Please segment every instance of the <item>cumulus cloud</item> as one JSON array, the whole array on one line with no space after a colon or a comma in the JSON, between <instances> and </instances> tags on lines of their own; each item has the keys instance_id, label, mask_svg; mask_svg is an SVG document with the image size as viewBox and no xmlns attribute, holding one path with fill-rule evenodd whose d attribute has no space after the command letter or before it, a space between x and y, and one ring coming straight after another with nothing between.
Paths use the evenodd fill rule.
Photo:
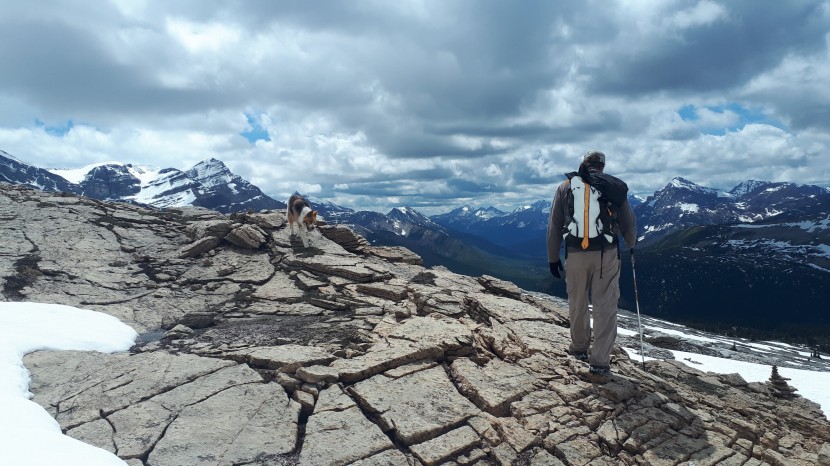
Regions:
<instances>
[{"instance_id":1,"label":"cumulus cloud","mask_svg":"<svg viewBox=\"0 0 830 466\"><path fill-rule=\"evenodd\" d=\"M760 8L751 1L588 2L564 4L539 0L518 5L498 1L296 2L187 0L178 2L84 2L49 0L35 5L1 0L0 25L5 34L0 49L4 70L0 77L0 148L34 165L72 167L110 160L184 169L213 156L279 199L299 190L352 207L384 210L400 202L437 213L464 203L504 207L549 197L564 173L575 169L584 151L597 148L609 155L607 171L623 176L635 192L649 194L677 176L725 190L748 178L828 185L825 155L830 144L829 38L830 8L825 0L780 2Z\"/></svg>"}]
</instances>

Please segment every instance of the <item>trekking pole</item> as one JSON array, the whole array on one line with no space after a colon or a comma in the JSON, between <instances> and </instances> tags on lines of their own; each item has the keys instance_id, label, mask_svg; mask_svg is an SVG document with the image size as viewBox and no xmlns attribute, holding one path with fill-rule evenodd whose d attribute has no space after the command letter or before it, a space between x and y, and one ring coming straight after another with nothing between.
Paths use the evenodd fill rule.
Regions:
<instances>
[{"instance_id":1,"label":"trekking pole","mask_svg":"<svg viewBox=\"0 0 830 466\"><path fill-rule=\"evenodd\" d=\"M644 356L643 334L640 316L640 312L638 294L635 263L634 250L632 247L630 251L631 260L635 295L635 299L638 322L640 340L641 354L643 369L646 370Z\"/></svg>"}]
</instances>

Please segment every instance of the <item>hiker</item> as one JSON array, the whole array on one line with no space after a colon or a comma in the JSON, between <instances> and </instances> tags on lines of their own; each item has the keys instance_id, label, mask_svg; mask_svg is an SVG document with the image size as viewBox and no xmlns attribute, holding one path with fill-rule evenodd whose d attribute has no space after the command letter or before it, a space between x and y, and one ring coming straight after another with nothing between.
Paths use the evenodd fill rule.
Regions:
<instances>
[{"instance_id":1,"label":"hiker","mask_svg":"<svg viewBox=\"0 0 830 466\"><path fill-rule=\"evenodd\" d=\"M617 306L620 295L619 278L621 265L618 234L622 234L625 242L632 254L636 241L636 221L627 197L628 188L624 182L603 172L605 165L605 153L597 151L585 153L578 172L567 173L567 179L557 189L549 219L547 234L547 253L551 273L558 279L563 268L560 256L560 249L563 239L565 243L566 277L571 337L570 354L589 363L589 373L601 376L611 376L610 356L617 334ZM588 305L589 294L594 311L593 346L591 342L592 332ZM586 224L591 228L581 228Z\"/></svg>"}]
</instances>

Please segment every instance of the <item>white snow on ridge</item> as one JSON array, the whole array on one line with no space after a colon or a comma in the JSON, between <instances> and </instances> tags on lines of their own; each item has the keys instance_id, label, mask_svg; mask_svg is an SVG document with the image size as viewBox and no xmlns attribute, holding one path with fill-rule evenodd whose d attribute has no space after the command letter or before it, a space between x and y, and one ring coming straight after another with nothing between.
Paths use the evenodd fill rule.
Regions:
<instances>
[{"instance_id":1,"label":"white snow on ridge","mask_svg":"<svg viewBox=\"0 0 830 466\"><path fill-rule=\"evenodd\" d=\"M741 224L736 226L740 228L745 228L758 229L772 227L796 227L804 230L808 232L813 232L820 230L830 229L830 217L816 222L805 221L801 222L777 223L772 224L752 225Z\"/></svg>"},{"instance_id":2,"label":"white snow on ridge","mask_svg":"<svg viewBox=\"0 0 830 466\"><path fill-rule=\"evenodd\" d=\"M670 350L676 359L700 370L724 374L731 373L739 373L748 382L763 382L768 380L771 374L771 366L698 354L679 351ZM789 384L798 390L798 394L819 404L826 417L830 412L830 390L825 389L830 386L830 372L822 372L790 368L778 367L780 375L790 379Z\"/></svg>"},{"instance_id":3,"label":"white snow on ridge","mask_svg":"<svg viewBox=\"0 0 830 466\"><path fill-rule=\"evenodd\" d=\"M665 334L681 337L685 339L695 340L703 342L712 343L717 343L721 341L716 339L696 335L686 332L659 327L651 326L644 325L643 328L649 329Z\"/></svg>"},{"instance_id":4,"label":"white snow on ridge","mask_svg":"<svg viewBox=\"0 0 830 466\"><path fill-rule=\"evenodd\" d=\"M110 452L87 444L62 434L59 424L39 405L29 400L32 395L28 392L29 374L21 360L26 353L43 349L111 352L128 350L138 333L114 317L98 312L60 305L23 302L0 302L0 410L3 414L0 418L0 465L47 465L58 464L66 466L126 466L125 462Z\"/></svg>"},{"instance_id":5,"label":"white snow on ridge","mask_svg":"<svg viewBox=\"0 0 830 466\"><path fill-rule=\"evenodd\" d=\"M74 169L48 169L49 172L62 177L71 183L78 184L82 182L87 174L95 168L106 165L128 166L125 163L116 161L105 162L90 164L80 168ZM146 186L158 176L159 169L155 167L132 165L127 167L129 172L134 176L139 179L142 187Z\"/></svg>"},{"instance_id":6,"label":"white snow on ridge","mask_svg":"<svg viewBox=\"0 0 830 466\"><path fill-rule=\"evenodd\" d=\"M140 203L151 205L160 208L190 205L197 199L196 195L191 188L172 195L171 194L163 195L166 192L170 191L175 186L167 181L166 183L151 184L145 187L137 194L128 198Z\"/></svg>"},{"instance_id":7,"label":"white snow on ridge","mask_svg":"<svg viewBox=\"0 0 830 466\"><path fill-rule=\"evenodd\" d=\"M134 165L128 168L129 172L134 176L139 179L141 188L143 188L147 186L158 177L160 169L155 167L147 166L138 166Z\"/></svg>"},{"instance_id":8,"label":"white snow on ridge","mask_svg":"<svg viewBox=\"0 0 830 466\"><path fill-rule=\"evenodd\" d=\"M110 161L106 162L103 162L91 164L75 169L47 169L49 172L62 177L68 181L75 184L81 183L86 175L94 168L105 165L126 165L122 162L114 161Z\"/></svg>"},{"instance_id":9,"label":"white snow on ridge","mask_svg":"<svg viewBox=\"0 0 830 466\"><path fill-rule=\"evenodd\" d=\"M677 361L702 371L722 374L737 373L748 382L764 382L768 380L771 374L771 365L753 363L736 360L674 350L669 350ZM825 372L802 369L779 367L779 374L790 379L789 384L797 389L797 394L818 404L827 417L830 412L830 390L825 390L830 384L830 372ZM638 349L627 347L622 348L628 353L633 360L638 360L642 357ZM657 359L645 356L646 361Z\"/></svg>"},{"instance_id":10,"label":"white snow on ridge","mask_svg":"<svg viewBox=\"0 0 830 466\"><path fill-rule=\"evenodd\" d=\"M684 212L688 212L692 213L694 212L698 212L700 209L699 205L691 203L680 203L676 205Z\"/></svg>"},{"instance_id":11,"label":"white snow on ridge","mask_svg":"<svg viewBox=\"0 0 830 466\"><path fill-rule=\"evenodd\" d=\"M671 223L661 225L657 226L651 225L646 226L645 231L647 233L660 231L669 228L673 226L673 224Z\"/></svg>"},{"instance_id":12,"label":"white snow on ridge","mask_svg":"<svg viewBox=\"0 0 830 466\"><path fill-rule=\"evenodd\" d=\"M779 253L799 254L804 255L830 258L830 245L825 244L809 245L795 245L785 241L765 240L737 240L731 239L725 243L736 249L751 249L755 250L761 248L770 249Z\"/></svg>"}]
</instances>

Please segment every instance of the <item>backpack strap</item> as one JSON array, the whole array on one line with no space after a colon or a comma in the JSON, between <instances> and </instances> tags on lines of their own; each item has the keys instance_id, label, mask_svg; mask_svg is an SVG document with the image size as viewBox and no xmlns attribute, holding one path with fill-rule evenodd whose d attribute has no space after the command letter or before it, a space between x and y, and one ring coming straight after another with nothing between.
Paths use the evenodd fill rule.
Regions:
<instances>
[{"instance_id":1,"label":"backpack strap","mask_svg":"<svg viewBox=\"0 0 830 466\"><path fill-rule=\"evenodd\" d=\"M589 216L590 198L591 186L583 179L584 189L584 201L583 216L584 220L583 227L583 239L581 243L582 250L586 250L589 246Z\"/></svg>"}]
</instances>

